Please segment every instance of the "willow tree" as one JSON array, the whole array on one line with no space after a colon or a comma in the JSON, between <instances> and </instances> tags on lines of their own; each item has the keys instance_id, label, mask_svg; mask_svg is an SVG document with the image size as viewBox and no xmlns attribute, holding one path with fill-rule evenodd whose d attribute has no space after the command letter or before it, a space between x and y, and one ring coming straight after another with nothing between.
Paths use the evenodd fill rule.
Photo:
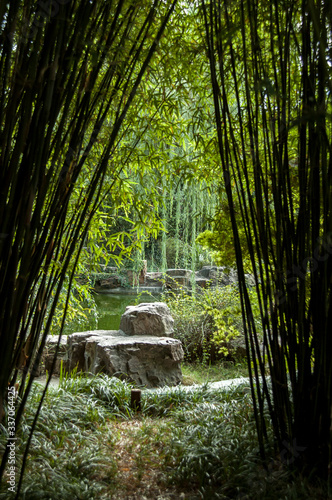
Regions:
<instances>
[{"instance_id":1,"label":"willow tree","mask_svg":"<svg viewBox=\"0 0 332 500\"><path fill-rule=\"evenodd\" d=\"M17 401L16 429L19 423L41 355L63 284L67 279L68 293L89 224L100 203L100 195L105 181L109 190L116 189L122 166L113 161L114 152L125 129L123 124L143 76L149 64L177 1L148 1L120 0L114 1L56 0L48 2L35 2L31 0L15 0L0 3L0 114L1 118L0 143L1 152L0 187L0 304L0 401L1 423L5 419L7 389L15 384L20 376L19 397ZM4 470L8 447L2 457L0 477ZM98 156L91 153L97 145L99 149Z\"/></svg>"},{"instance_id":2,"label":"willow tree","mask_svg":"<svg viewBox=\"0 0 332 500\"><path fill-rule=\"evenodd\" d=\"M328 478L331 470L332 422L332 198L331 186L332 176L332 3L323 0L275 1L241 0L237 2L218 0L207 2L203 0L202 5L212 82L220 157L230 219L232 225L242 304L252 391L261 453L266 453L266 425L264 407L267 403L280 458L283 462ZM258 335L245 282L244 260L248 256L255 277L264 332L262 342Z\"/></svg>"}]
</instances>

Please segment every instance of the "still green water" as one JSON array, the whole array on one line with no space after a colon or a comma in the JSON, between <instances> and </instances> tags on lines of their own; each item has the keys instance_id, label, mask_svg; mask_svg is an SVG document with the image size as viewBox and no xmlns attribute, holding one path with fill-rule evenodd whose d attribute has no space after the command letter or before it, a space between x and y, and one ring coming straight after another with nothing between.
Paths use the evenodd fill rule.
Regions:
<instances>
[{"instance_id":1,"label":"still green water","mask_svg":"<svg viewBox=\"0 0 332 500\"><path fill-rule=\"evenodd\" d=\"M117 330L119 329L121 317L127 306L145 302L154 302L159 300L157 296L153 296L146 294L138 296L134 295L124 295L102 294L97 294L95 297L98 313L98 329L103 330Z\"/></svg>"}]
</instances>

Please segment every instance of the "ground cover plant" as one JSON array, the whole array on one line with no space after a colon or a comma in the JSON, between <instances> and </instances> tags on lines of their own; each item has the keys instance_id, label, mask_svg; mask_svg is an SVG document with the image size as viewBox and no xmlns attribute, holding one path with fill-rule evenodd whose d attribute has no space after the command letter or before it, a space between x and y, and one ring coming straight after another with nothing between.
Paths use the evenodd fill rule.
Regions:
<instances>
[{"instance_id":1,"label":"ground cover plant","mask_svg":"<svg viewBox=\"0 0 332 500\"><path fill-rule=\"evenodd\" d=\"M202 384L244 377L248 377L248 369L246 359L237 362L232 360L221 360L213 363L188 362L184 361L181 366L183 377L182 385Z\"/></svg>"},{"instance_id":2,"label":"ground cover plant","mask_svg":"<svg viewBox=\"0 0 332 500\"><path fill-rule=\"evenodd\" d=\"M269 460L265 469L260 456L249 386L243 385L226 391L209 389L205 384L198 389L170 388L144 392L142 396L142 412L136 413L130 407L130 385L105 375L86 377L75 375L61 379L59 387L49 388L31 444L26 471L19 499L61 499L65 498L100 499L160 498L205 499L232 499L236 498L261 499L329 498L327 487L322 483L313 488L303 477L292 477L285 460L274 454L272 438ZM43 388L35 383L26 406L18 436L17 450L23 449ZM0 499L11 498L4 481L0 490ZM6 441L2 438L0 444L2 449Z\"/></svg>"}]
</instances>

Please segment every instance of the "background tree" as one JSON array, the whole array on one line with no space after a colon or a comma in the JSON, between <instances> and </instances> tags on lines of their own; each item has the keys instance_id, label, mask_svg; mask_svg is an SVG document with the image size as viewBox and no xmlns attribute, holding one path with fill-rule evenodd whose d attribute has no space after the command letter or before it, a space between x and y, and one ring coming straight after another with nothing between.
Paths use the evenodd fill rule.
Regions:
<instances>
[{"instance_id":1,"label":"background tree","mask_svg":"<svg viewBox=\"0 0 332 500\"><path fill-rule=\"evenodd\" d=\"M253 398L261 453L266 453L265 403L272 421L276 445L284 462L295 465L306 472L314 472L325 478L330 477L332 436L331 432L332 412L332 289L331 193L332 157L331 93L332 9L331 2L305 0L301 1L263 2L244 0L233 2L219 0L208 2L201 2L203 12L213 91L220 157L237 262ZM259 342L250 299L245 283L245 267L244 260L247 255L255 277L264 334L263 347Z\"/></svg>"},{"instance_id":2,"label":"background tree","mask_svg":"<svg viewBox=\"0 0 332 500\"><path fill-rule=\"evenodd\" d=\"M7 388L15 384L20 370L24 372L20 382L16 421L18 426L41 355L63 284L67 281L68 299L76 265L91 221L101 202L100 195L105 181L110 191L121 181L122 165L114 162L114 153L125 129L123 124L143 76L149 65L176 2L120 0L116 2L58 1L45 3L28 0L3 1L0 8L0 68L1 82L0 105L1 126L0 215L0 299L1 303L0 326L0 402L1 422L5 416ZM0 476L4 469L8 447L1 463ZM64 327L66 309L61 320ZM98 154L91 155L99 145Z\"/></svg>"},{"instance_id":3,"label":"background tree","mask_svg":"<svg viewBox=\"0 0 332 500\"><path fill-rule=\"evenodd\" d=\"M125 232L124 249L129 249L133 237L138 246L132 257L134 261L124 261L125 266L133 267L140 260L147 259L149 271L170 267L186 267L193 268L199 266L198 257L205 253L195 241L195 235L209 227L209 219L214 210L216 189L215 174L219 160L213 118L213 102L204 45L202 41L200 20L194 7L186 2L181 2L170 23L138 90L137 99L127 114L126 133L117 149L114 161L125 165L122 174L122 212L115 216L113 209L108 209L108 194L105 198L104 212L110 214L107 232L111 239L113 233ZM94 237L89 240L99 246L93 250L93 256L100 254L112 255L103 224L99 225L96 220ZM166 232L160 231L162 224ZM88 262L91 267L91 253ZM140 238L136 237L139 229Z\"/></svg>"}]
</instances>

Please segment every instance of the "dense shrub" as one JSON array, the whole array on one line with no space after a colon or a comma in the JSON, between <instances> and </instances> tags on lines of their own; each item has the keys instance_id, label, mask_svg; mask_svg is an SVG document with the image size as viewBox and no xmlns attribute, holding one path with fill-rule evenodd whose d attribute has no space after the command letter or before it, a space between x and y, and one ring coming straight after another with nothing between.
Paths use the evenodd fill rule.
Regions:
<instances>
[{"instance_id":1,"label":"dense shrub","mask_svg":"<svg viewBox=\"0 0 332 500\"><path fill-rule=\"evenodd\" d=\"M190 295L185 289L181 289L176 292L166 295L165 300L170 308L174 321L175 337L181 340L184 348L186 360L190 361L199 360L206 363L225 357L229 359L237 356L235 346L244 345L244 338L240 299L237 283L225 286L207 289ZM255 303L254 314L258 313L258 306L256 293L252 289L251 294Z\"/></svg>"}]
</instances>

